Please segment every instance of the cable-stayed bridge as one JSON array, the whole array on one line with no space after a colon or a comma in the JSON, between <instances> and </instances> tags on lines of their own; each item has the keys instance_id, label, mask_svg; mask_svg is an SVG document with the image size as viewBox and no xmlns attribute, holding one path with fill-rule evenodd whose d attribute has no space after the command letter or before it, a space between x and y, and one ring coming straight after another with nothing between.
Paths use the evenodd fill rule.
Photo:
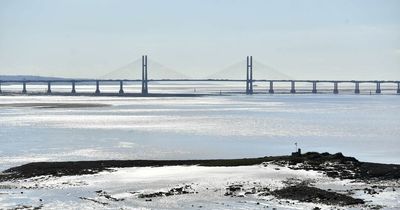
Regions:
<instances>
[{"instance_id":1,"label":"cable-stayed bridge","mask_svg":"<svg viewBox=\"0 0 400 210\"><path fill-rule=\"evenodd\" d=\"M44 94L53 95L59 95L62 93L52 92L52 84L71 84L69 93L64 93L61 95L93 95L112 96L116 95L123 96L150 96L171 95L169 94L152 93L149 87L149 83L159 84L172 82L181 84L210 82L215 83L234 83L243 84L243 90L235 93L245 93L249 95L256 93L264 93L275 94L274 84L289 84L288 93L294 94L297 93L296 88L296 84L302 83L311 84L309 92L315 94L319 92L317 85L323 83L332 85L331 93L335 94L339 94L339 84L349 84L353 85L353 91L356 95L361 93L360 84L373 84L375 87L374 94L381 94L382 91L381 84L393 84L394 93L400 94L400 80L306 80L296 80L285 74L269 66L253 60L252 56L247 56L246 60L235 63L211 75L204 79L200 78L194 78L167 67L153 60L148 60L146 55L107 74L98 79L65 79L25 80L0 80L0 94L15 94L15 92L10 93L2 90L2 85L19 84L23 87L18 93L25 94L34 94L28 91L27 84L47 84L47 89ZM116 84L115 83L119 84L119 90L114 93L102 93L100 85ZM124 88L125 83L137 83L141 84L141 92L128 93ZM96 89L92 92L77 92L76 86L83 84L94 84ZM266 84L266 89L255 91L255 83L260 84ZM194 93L186 94L172 94L175 95L187 96L200 95Z\"/></svg>"},{"instance_id":2,"label":"cable-stayed bridge","mask_svg":"<svg viewBox=\"0 0 400 210\"><path fill-rule=\"evenodd\" d=\"M208 76L207 77L207 78L214 79L246 79L245 69L246 67L245 65L247 61L246 60L242 60L226 67L219 71L215 73ZM293 78L285 74L270 66L264 64L255 60L254 60L252 65L253 65L254 70L255 68L257 70L253 72L253 78L261 78L275 80L292 80Z\"/></svg>"},{"instance_id":3,"label":"cable-stayed bridge","mask_svg":"<svg viewBox=\"0 0 400 210\"><path fill-rule=\"evenodd\" d=\"M106 80L108 79L119 80L131 79L136 80L141 80L142 76L142 72L138 70L142 68L142 58L133 61L110 72L100 77L101 79ZM151 69L148 73L148 77L154 79L162 79L166 78L171 79L190 79L191 77L173 69L166 66L154 60L149 59L147 62Z\"/></svg>"}]
</instances>

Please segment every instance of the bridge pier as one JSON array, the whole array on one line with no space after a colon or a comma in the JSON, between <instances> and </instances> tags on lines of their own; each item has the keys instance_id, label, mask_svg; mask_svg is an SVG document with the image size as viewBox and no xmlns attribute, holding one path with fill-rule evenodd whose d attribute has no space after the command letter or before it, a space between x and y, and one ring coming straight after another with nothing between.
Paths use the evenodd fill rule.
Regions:
<instances>
[{"instance_id":1,"label":"bridge pier","mask_svg":"<svg viewBox=\"0 0 400 210\"><path fill-rule=\"evenodd\" d=\"M355 85L355 94L360 94L359 82L356 82Z\"/></svg>"},{"instance_id":2,"label":"bridge pier","mask_svg":"<svg viewBox=\"0 0 400 210\"><path fill-rule=\"evenodd\" d=\"M246 86L246 94L248 95L252 95L253 93L253 71L252 73L253 67L252 56L247 56L247 69Z\"/></svg>"},{"instance_id":3,"label":"bridge pier","mask_svg":"<svg viewBox=\"0 0 400 210\"><path fill-rule=\"evenodd\" d=\"M376 84L376 94L380 94L381 92L380 84L382 83L378 82Z\"/></svg>"},{"instance_id":4,"label":"bridge pier","mask_svg":"<svg viewBox=\"0 0 400 210\"><path fill-rule=\"evenodd\" d=\"M72 81L72 88L71 93L74 94L76 93L75 85L75 81Z\"/></svg>"},{"instance_id":5,"label":"bridge pier","mask_svg":"<svg viewBox=\"0 0 400 210\"><path fill-rule=\"evenodd\" d=\"M22 94L26 94L27 92L26 86L26 82L24 80L23 85L23 87Z\"/></svg>"},{"instance_id":6,"label":"bridge pier","mask_svg":"<svg viewBox=\"0 0 400 210\"><path fill-rule=\"evenodd\" d=\"M339 93L338 86L338 82L334 82L334 88L333 92L334 94L338 94Z\"/></svg>"},{"instance_id":7,"label":"bridge pier","mask_svg":"<svg viewBox=\"0 0 400 210\"><path fill-rule=\"evenodd\" d=\"M271 94L273 94L274 93L273 82L274 81L270 81L269 90L268 92Z\"/></svg>"},{"instance_id":8,"label":"bridge pier","mask_svg":"<svg viewBox=\"0 0 400 210\"><path fill-rule=\"evenodd\" d=\"M123 81L120 81L120 88L119 93L120 95L124 94L123 85Z\"/></svg>"},{"instance_id":9,"label":"bridge pier","mask_svg":"<svg viewBox=\"0 0 400 210\"><path fill-rule=\"evenodd\" d=\"M312 93L316 94L317 92L317 81L316 83L314 80L313 85Z\"/></svg>"},{"instance_id":10,"label":"bridge pier","mask_svg":"<svg viewBox=\"0 0 400 210\"><path fill-rule=\"evenodd\" d=\"M51 94L52 90L51 92L51 82L48 82L47 86L48 84L47 93L47 94Z\"/></svg>"},{"instance_id":11,"label":"bridge pier","mask_svg":"<svg viewBox=\"0 0 400 210\"><path fill-rule=\"evenodd\" d=\"M295 92L296 94L295 85L295 81L291 81L291 88L290 93L294 94Z\"/></svg>"},{"instance_id":12,"label":"bridge pier","mask_svg":"<svg viewBox=\"0 0 400 210\"><path fill-rule=\"evenodd\" d=\"M148 84L147 67L148 67L147 64L147 55L143 55L145 56L142 56L142 95L147 95L148 93Z\"/></svg>"},{"instance_id":13,"label":"bridge pier","mask_svg":"<svg viewBox=\"0 0 400 210\"><path fill-rule=\"evenodd\" d=\"M400 94L400 83L397 83L397 94Z\"/></svg>"},{"instance_id":14,"label":"bridge pier","mask_svg":"<svg viewBox=\"0 0 400 210\"><path fill-rule=\"evenodd\" d=\"M96 89L95 93L96 95L100 94L100 86L99 88L100 84L99 86L99 81L96 81Z\"/></svg>"}]
</instances>

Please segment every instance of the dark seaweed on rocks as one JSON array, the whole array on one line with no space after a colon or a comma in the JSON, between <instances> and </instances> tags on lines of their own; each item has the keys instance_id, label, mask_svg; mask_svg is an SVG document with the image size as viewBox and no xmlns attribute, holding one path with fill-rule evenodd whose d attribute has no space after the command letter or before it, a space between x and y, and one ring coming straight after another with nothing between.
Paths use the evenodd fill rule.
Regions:
<instances>
[{"instance_id":1,"label":"dark seaweed on rocks","mask_svg":"<svg viewBox=\"0 0 400 210\"><path fill-rule=\"evenodd\" d=\"M353 157L347 157L340 153L333 154L326 153L322 153L310 152L304 154L300 156L295 156L272 161L273 163L280 164L288 165L289 168L294 169L299 169L321 171L330 177L336 178L347 179L358 179L365 180L372 179L391 180L400 178L400 165L390 164L386 164L363 162L359 161Z\"/></svg>"},{"instance_id":2,"label":"dark seaweed on rocks","mask_svg":"<svg viewBox=\"0 0 400 210\"><path fill-rule=\"evenodd\" d=\"M361 162L354 158L344 156L340 153L334 154L310 152L296 156L281 156L254 158L236 159L193 160L111 160L89 161L65 162L35 162L12 168L5 170L0 176L0 181L29 178L39 176L62 176L75 175L94 174L103 171L110 170L110 168L137 167L151 167L174 166L180 165L185 166L195 165L215 167L222 166L230 167L237 166L241 166L256 165L264 163L272 163L286 165L293 169L300 169L322 171L331 177L346 179L361 179L365 180L372 179L379 179L383 180L396 179L400 179L400 165Z\"/></svg>"},{"instance_id":3,"label":"dark seaweed on rocks","mask_svg":"<svg viewBox=\"0 0 400 210\"><path fill-rule=\"evenodd\" d=\"M163 191L151 193L145 194L147 193L138 194L138 198L151 198L167 196L179 195L186 194L194 194L195 192L191 186L190 185L186 185L181 187L176 187L171 189L166 192L161 192Z\"/></svg>"},{"instance_id":4,"label":"dark seaweed on rocks","mask_svg":"<svg viewBox=\"0 0 400 210\"><path fill-rule=\"evenodd\" d=\"M272 194L278 198L282 199L286 199L297 200L302 202L306 202L319 203L330 205L339 205L343 206L348 205L356 205L366 203L361 199L357 199L347 195L340 194L335 192L331 192L316 188L303 185L298 185L296 186L291 186L284 188L280 190L273 191Z\"/></svg>"},{"instance_id":5,"label":"dark seaweed on rocks","mask_svg":"<svg viewBox=\"0 0 400 210\"><path fill-rule=\"evenodd\" d=\"M357 199L350 196L320 189L318 188L308 186L308 184L304 182L299 184L289 186L282 189L277 190L273 191L266 187L258 187L246 188L239 184L233 184L229 185L226 189L225 196L238 197L244 197L248 195L255 194L258 196L267 196L272 195L279 199L284 199L297 200L301 202L320 203L330 205L338 205L342 206L364 204L364 201L361 199Z\"/></svg>"}]
</instances>

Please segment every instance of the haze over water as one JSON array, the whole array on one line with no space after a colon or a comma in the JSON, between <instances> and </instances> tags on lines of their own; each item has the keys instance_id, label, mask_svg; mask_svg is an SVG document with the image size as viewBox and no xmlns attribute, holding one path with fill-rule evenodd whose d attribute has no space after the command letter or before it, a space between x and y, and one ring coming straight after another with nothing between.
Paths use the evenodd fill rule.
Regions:
<instances>
[{"instance_id":1,"label":"haze over water","mask_svg":"<svg viewBox=\"0 0 400 210\"><path fill-rule=\"evenodd\" d=\"M363 161L394 163L400 163L400 150L398 146L400 133L400 97L396 95L371 96L367 95L309 95L246 95L182 98L144 98L33 96L2 96L2 104L21 103L76 103L107 104L112 106L91 108L66 108L1 107L0 112L0 169L4 169L24 163L35 161L47 161L97 159L185 159L251 157L288 154L295 149L295 141L304 151L333 152L341 152L349 156L354 156Z\"/></svg>"}]
</instances>

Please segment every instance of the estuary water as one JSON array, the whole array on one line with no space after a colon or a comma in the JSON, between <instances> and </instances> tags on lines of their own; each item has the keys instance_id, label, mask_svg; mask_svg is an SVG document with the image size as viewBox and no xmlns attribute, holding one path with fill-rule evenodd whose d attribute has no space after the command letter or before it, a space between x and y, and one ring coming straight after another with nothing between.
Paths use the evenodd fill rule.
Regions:
<instances>
[{"instance_id":1,"label":"estuary water","mask_svg":"<svg viewBox=\"0 0 400 210\"><path fill-rule=\"evenodd\" d=\"M215 158L235 158L290 154L295 148L295 143L305 151L332 152L341 152L349 156L353 156L363 161L368 161L400 164L400 95L340 95L320 94L314 95L303 94L299 95L248 95L193 97L151 97L147 98L103 97L37 96L0 96L0 170L30 162L39 161L91 160L106 159L192 159ZM104 104L110 106L98 107L57 108L44 106L45 103L92 104ZM41 103L43 107L31 106L33 103Z\"/></svg>"}]
</instances>

